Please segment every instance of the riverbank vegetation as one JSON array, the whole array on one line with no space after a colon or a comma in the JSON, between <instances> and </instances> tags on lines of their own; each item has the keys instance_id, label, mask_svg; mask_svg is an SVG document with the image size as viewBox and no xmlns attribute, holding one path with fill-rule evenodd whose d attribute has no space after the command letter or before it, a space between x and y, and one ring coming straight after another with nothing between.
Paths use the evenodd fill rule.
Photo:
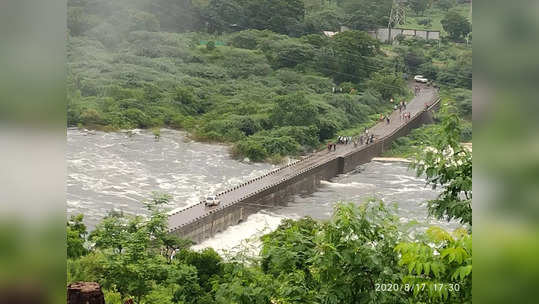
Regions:
<instances>
[{"instance_id":1,"label":"riverbank vegetation","mask_svg":"<svg viewBox=\"0 0 539 304\"><path fill-rule=\"evenodd\" d=\"M459 119L459 128L461 132L460 142L472 142L472 49L465 45L448 42L440 44L415 39L413 40L404 40L397 46L388 47L388 51L398 54L402 61L403 70L413 74L420 74L436 82L440 87L440 97L442 102L441 111L434 116L436 124L424 126L414 130L407 136L399 138L393 142L391 150L385 151L385 156L392 156L409 157L434 141L439 127L438 123L450 112L456 113Z\"/></svg>"},{"instance_id":2,"label":"riverbank vegetation","mask_svg":"<svg viewBox=\"0 0 539 304\"><path fill-rule=\"evenodd\" d=\"M189 241L179 239L167 233L167 217L162 208L171 197L157 194L151 202L146 203L148 217L110 213L89 235L80 216L71 218L67 223L68 237L68 282L83 281L95 281L101 284L108 304L120 304L131 298L138 304L193 303L359 303L471 303L472 277L472 258L471 153L460 147L457 114L447 115L442 123L443 129L431 150L417 156L415 166L418 174L425 174L427 183L443 190L437 198L428 202L429 214L435 218L460 222L464 226L450 232L435 226L425 229L414 229L400 222L394 207L373 199L359 205L348 203L337 204L330 219L326 221L318 221L308 218L297 220L284 220L276 230L260 238L260 250L253 255L242 251L223 257L210 248L199 251L191 251Z\"/></svg>"},{"instance_id":3,"label":"riverbank vegetation","mask_svg":"<svg viewBox=\"0 0 539 304\"><path fill-rule=\"evenodd\" d=\"M401 46L395 50L400 55L407 51L408 59L403 65L400 56L388 55L378 41L371 38L365 31L386 24L384 13L391 1L374 2L369 0L328 2L310 1L179 1L175 2L166 0L129 2L68 0L68 125L112 131L121 129L170 127L187 130L195 140L232 143L232 154L258 161L309 152L336 136L339 131L363 127L372 124L380 114L391 111L390 98L401 99L411 96L402 75L411 75L417 71L428 73L438 68L441 74L440 81L448 83L460 72L460 66L450 67L436 65L452 61L454 47L447 41L446 52L430 65L416 58L419 41L412 47ZM343 23L353 30L340 33L330 38L322 34L322 30L338 31ZM433 47L427 56L438 54ZM370 13L365 15L368 6Z\"/></svg>"}]
</instances>

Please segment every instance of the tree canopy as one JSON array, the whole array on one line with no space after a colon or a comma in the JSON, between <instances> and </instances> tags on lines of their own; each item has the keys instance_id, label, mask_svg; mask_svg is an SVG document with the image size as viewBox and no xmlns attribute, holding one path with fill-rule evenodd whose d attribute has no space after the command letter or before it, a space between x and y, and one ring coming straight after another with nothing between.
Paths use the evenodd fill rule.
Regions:
<instances>
[{"instance_id":1,"label":"tree canopy","mask_svg":"<svg viewBox=\"0 0 539 304\"><path fill-rule=\"evenodd\" d=\"M450 10L444 17L441 21L441 23L444 29L449 35L450 38L454 40L459 40L467 36L471 31L471 25L467 18L463 16L454 10Z\"/></svg>"}]
</instances>

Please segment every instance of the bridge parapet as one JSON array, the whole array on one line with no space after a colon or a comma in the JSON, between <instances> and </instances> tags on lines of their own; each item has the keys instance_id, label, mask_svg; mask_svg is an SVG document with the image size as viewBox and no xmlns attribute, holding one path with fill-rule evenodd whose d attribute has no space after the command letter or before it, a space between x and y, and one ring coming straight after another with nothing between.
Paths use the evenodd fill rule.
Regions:
<instances>
[{"instance_id":1,"label":"bridge parapet","mask_svg":"<svg viewBox=\"0 0 539 304\"><path fill-rule=\"evenodd\" d=\"M314 153L223 191L217 194L223 203L208 210L202 202L190 206L174 213L169 218L169 232L198 242L242 221L249 215L262 209L269 208L279 205L286 201L286 197L296 194L313 192L319 185L322 180L328 180L340 174L352 171L359 165L369 162L372 158L381 154L396 138L407 134L410 130L428 122L432 119L431 110L435 110L439 107L440 99L435 95L436 99L427 106L415 111L410 120L397 126L387 134L379 138L375 142L339 153L323 152Z\"/></svg>"}]
</instances>

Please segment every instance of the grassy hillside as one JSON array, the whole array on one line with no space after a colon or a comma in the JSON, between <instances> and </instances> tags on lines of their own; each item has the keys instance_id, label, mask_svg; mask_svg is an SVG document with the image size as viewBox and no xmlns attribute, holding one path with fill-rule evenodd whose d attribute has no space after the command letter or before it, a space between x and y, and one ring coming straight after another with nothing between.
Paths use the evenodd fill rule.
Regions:
<instances>
[{"instance_id":1,"label":"grassy hillside","mask_svg":"<svg viewBox=\"0 0 539 304\"><path fill-rule=\"evenodd\" d=\"M320 65L323 54L309 39L328 44L332 42L322 37L292 38L267 31L248 31L219 36L193 33L174 33L135 31L129 33L124 41L114 48L108 48L99 40L88 37L70 37L68 45L69 96L68 123L107 130L166 126L186 129L198 140L235 142L235 153L258 160L273 156L296 154L317 147L322 141L334 137L340 130L369 123L373 117L388 110L387 94L396 97L407 93L402 78L396 74L383 77L394 81L380 88L373 85L377 80L364 79L361 83L338 82L333 78L354 77L333 67ZM369 76L376 69L391 65L381 53L372 57L374 61L360 66ZM343 94L332 93L334 87L345 89ZM227 45L212 47L214 41L220 41ZM204 46L201 41L212 41Z\"/></svg>"},{"instance_id":2,"label":"grassy hillside","mask_svg":"<svg viewBox=\"0 0 539 304\"><path fill-rule=\"evenodd\" d=\"M447 13L447 9L443 9L435 5L430 8L426 9L424 13L419 15L408 9L407 14L406 22L399 27L405 28L421 30L434 30L441 31L443 36L446 34L440 21L445 17L443 16ZM456 4L452 9L458 11L462 16L469 17L470 8L470 4L466 3Z\"/></svg>"},{"instance_id":3,"label":"grassy hillside","mask_svg":"<svg viewBox=\"0 0 539 304\"><path fill-rule=\"evenodd\" d=\"M232 143L232 154L254 160L277 160L284 155L297 155L310 151L343 132L350 133L372 123L381 114L391 111L388 100L405 98L409 94L403 76L422 73L444 85L455 87L471 87L471 52L449 42L442 46L423 41L407 41L396 47L384 47L361 30L379 26L383 23L388 0L377 2L373 0L326 2L294 0L293 4L303 8L300 15L285 13L291 9L291 2L272 2L268 0L192 1L147 0L110 2L103 0L70 0L68 4L68 125L113 131L121 129L170 127L187 130L197 140ZM331 38L323 36L319 30L336 27L345 24L356 30L341 33ZM274 20L270 13L283 13L284 19ZM368 8L373 12L370 16L361 15Z\"/></svg>"}]
</instances>

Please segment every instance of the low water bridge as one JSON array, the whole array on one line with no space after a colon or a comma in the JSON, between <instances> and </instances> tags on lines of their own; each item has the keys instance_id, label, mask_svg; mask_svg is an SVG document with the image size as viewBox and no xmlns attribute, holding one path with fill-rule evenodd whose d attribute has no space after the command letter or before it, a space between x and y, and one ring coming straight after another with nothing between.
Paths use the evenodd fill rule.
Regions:
<instances>
[{"instance_id":1,"label":"low water bridge","mask_svg":"<svg viewBox=\"0 0 539 304\"><path fill-rule=\"evenodd\" d=\"M168 220L169 232L183 238L189 239L197 243L245 220L247 216L266 208L271 208L282 204L291 195L310 193L314 192L322 180L329 180L338 175L352 171L359 165L370 162L372 158L378 156L391 147L391 143L397 138L408 134L411 130L424 124L433 122L433 111L439 107L440 100L436 89L428 87L423 87L418 95L408 103L405 111L411 113L411 120L401 120L399 111L394 111L390 117L390 123L380 122L369 130L369 134L375 134L375 141L369 144L356 147L352 144L344 145L337 145L337 150L330 152L326 149L310 154L295 162L217 194L220 204L214 207L205 207L204 203L196 204L170 214Z\"/></svg>"}]
</instances>

